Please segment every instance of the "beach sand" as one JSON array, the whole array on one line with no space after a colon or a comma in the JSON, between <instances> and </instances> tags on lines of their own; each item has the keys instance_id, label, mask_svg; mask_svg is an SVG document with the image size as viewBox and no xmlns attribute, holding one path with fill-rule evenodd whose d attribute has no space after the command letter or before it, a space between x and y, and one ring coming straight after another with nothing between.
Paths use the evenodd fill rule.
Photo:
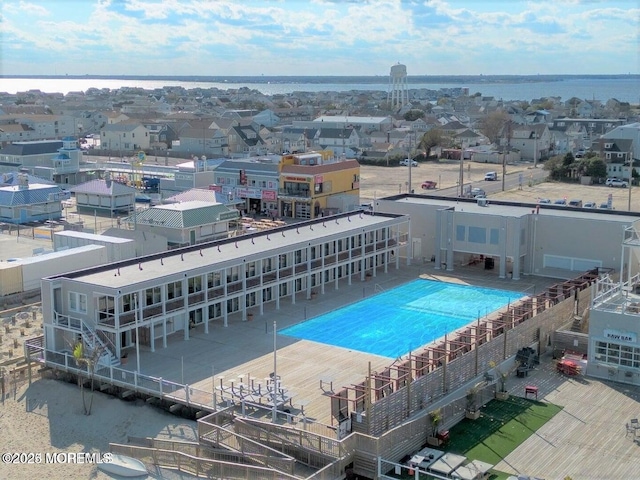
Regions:
<instances>
[{"instance_id":1,"label":"beach sand","mask_svg":"<svg viewBox=\"0 0 640 480\"><path fill-rule=\"evenodd\" d=\"M190 421L170 414L145 404L142 400L127 402L99 392L94 393L93 408L90 416L84 416L79 386L57 380L38 379L30 386L26 385L17 391L14 400L13 391L9 392L0 406L0 448L2 452L42 453L42 464L17 465L0 462L0 478L7 480L14 479L111 479L116 478L97 469L97 465L83 464L45 464L45 453L59 452L66 453L109 453L109 443L127 443L127 436L144 437L153 437L176 440L192 441L197 438L197 425L195 421ZM178 472L154 470L147 478L194 478Z\"/></svg>"}]
</instances>

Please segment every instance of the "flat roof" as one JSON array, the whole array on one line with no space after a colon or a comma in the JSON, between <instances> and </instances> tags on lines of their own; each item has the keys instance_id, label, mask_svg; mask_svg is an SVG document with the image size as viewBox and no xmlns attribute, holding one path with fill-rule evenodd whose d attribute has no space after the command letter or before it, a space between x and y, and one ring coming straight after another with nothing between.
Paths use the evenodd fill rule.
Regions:
<instances>
[{"instance_id":1,"label":"flat roof","mask_svg":"<svg viewBox=\"0 0 640 480\"><path fill-rule=\"evenodd\" d=\"M460 199L449 197L441 197L429 195L403 195L381 198L377 201L391 201L402 204L426 205L445 208L453 208L457 211L508 217L523 217L530 214L537 208L538 204L501 201L488 199L486 206L480 206L477 199ZM598 209L588 209L565 206L558 206L546 204L540 204L539 215L562 217L571 217L615 221L626 223L637 221L640 216L640 213Z\"/></svg>"},{"instance_id":2,"label":"flat roof","mask_svg":"<svg viewBox=\"0 0 640 480\"><path fill-rule=\"evenodd\" d=\"M54 232L54 237L65 237L76 238L106 243L121 244L133 242L133 240L129 239L111 236L89 233L85 232L71 231L62 231L58 232Z\"/></svg>"},{"instance_id":3,"label":"flat roof","mask_svg":"<svg viewBox=\"0 0 640 480\"><path fill-rule=\"evenodd\" d=\"M62 258L76 255L85 252L89 252L104 249L104 246L91 244L52 252L43 253L43 254L21 259L17 262L24 265L38 263L50 260L54 258Z\"/></svg>"},{"instance_id":4,"label":"flat roof","mask_svg":"<svg viewBox=\"0 0 640 480\"><path fill-rule=\"evenodd\" d=\"M174 275L209 265L225 262L239 263L244 259L249 261L265 257L265 252L281 249L296 244L317 244L322 237L351 232L356 233L364 227L375 227L402 217L408 219L406 215L382 214L371 215L359 212L332 216L241 236L169 251L132 260L128 260L51 277L71 278L76 281L109 288L121 288L161 277Z\"/></svg>"}]
</instances>

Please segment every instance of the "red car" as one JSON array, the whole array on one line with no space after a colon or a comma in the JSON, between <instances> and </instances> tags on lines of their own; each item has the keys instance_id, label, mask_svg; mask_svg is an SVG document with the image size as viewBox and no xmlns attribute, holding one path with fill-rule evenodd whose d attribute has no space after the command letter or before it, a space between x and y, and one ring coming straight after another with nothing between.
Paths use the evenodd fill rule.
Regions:
<instances>
[{"instance_id":1,"label":"red car","mask_svg":"<svg viewBox=\"0 0 640 480\"><path fill-rule=\"evenodd\" d=\"M437 183L438 182L426 180L428 181L424 181L421 186L422 189L435 189L437 185Z\"/></svg>"}]
</instances>

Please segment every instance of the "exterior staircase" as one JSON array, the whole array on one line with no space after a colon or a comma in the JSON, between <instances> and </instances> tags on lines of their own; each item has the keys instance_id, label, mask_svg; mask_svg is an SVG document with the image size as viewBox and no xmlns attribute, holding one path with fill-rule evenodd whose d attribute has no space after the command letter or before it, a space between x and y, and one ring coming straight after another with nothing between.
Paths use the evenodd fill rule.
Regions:
<instances>
[{"instance_id":1,"label":"exterior staircase","mask_svg":"<svg viewBox=\"0 0 640 480\"><path fill-rule=\"evenodd\" d=\"M81 319L65 316L54 312L54 324L67 330L80 334L84 344L90 352L98 348L102 353L98 361L98 365L107 367L120 365L120 361L116 354L116 347L106 334L99 330L94 329Z\"/></svg>"}]
</instances>

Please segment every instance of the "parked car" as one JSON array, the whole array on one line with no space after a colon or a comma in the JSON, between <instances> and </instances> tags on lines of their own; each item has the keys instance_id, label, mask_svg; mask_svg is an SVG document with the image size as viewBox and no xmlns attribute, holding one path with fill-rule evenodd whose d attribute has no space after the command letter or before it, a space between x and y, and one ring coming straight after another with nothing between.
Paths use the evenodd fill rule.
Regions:
<instances>
[{"instance_id":1,"label":"parked car","mask_svg":"<svg viewBox=\"0 0 640 480\"><path fill-rule=\"evenodd\" d=\"M487 181L494 181L498 180L498 176L497 172L487 172L485 175L484 180Z\"/></svg>"},{"instance_id":2,"label":"parked car","mask_svg":"<svg viewBox=\"0 0 640 480\"><path fill-rule=\"evenodd\" d=\"M573 199L569 201L568 205L574 207L581 208L583 207L583 203L582 200L577 199Z\"/></svg>"},{"instance_id":3,"label":"parked car","mask_svg":"<svg viewBox=\"0 0 640 480\"><path fill-rule=\"evenodd\" d=\"M600 204L599 209L613 209L613 207L609 207L609 206L608 202L604 202Z\"/></svg>"},{"instance_id":4,"label":"parked car","mask_svg":"<svg viewBox=\"0 0 640 480\"><path fill-rule=\"evenodd\" d=\"M550 204L551 202L551 200L550 199L542 198L538 200L539 205L540 204Z\"/></svg>"},{"instance_id":5,"label":"parked car","mask_svg":"<svg viewBox=\"0 0 640 480\"><path fill-rule=\"evenodd\" d=\"M555 205L567 205L567 203L566 199L559 199L555 201L552 203Z\"/></svg>"},{"instance_id":6,"label":"parked car","mask_svg":"<svg viewBox=\"0 0 640 480\"><path fill-rule=\"evenodd\" d=\"M482 198L486 198L486 193L483 189L479 188L472 188L470 192L471 197L473 198L477 198L480 196L482 196Z\"/></svg>"},{"instance_id":7,"label":"parked car","mask_svg":"<svg viewBox=\"0 0 640 480\"><path fill-rule=\"evenodd\" d=\"M628 182L624 180L616 179L607 179L606 184L606 185L610 187L614 187L627 188L628 186Z\"/></svg>"},{"instance_id":8,"label":"parked car","mask_svg":"<svg viewBox=\"0 0 640 480\"><path fill-rule=\"evenodd\" d=\"M427 180L423 182L421 186L422 189L435 189L437 185L437 182L429 180Z\"/></svg>"},{"instance_id":9,"label":"parked car","mask_svg":"<svg viewBox=\"0 0 640 480\"><path fill-rule=\"evenodd\" d=\"M583 208L597 208L597 204L595 202L591 202L591 201L583 204Z\"/></svg>"},{"instance_id":10,"label":"parked car","mask_svg":"<svg viewBox=\"0 0 640 480\"><path fill-rule=\"evenodd\" d=\"M398 163L402 166L408 166L411 164L412 167L416 167L418 166L418 162L407 158L402 160Z\"/></svg>"}]
</instances>

